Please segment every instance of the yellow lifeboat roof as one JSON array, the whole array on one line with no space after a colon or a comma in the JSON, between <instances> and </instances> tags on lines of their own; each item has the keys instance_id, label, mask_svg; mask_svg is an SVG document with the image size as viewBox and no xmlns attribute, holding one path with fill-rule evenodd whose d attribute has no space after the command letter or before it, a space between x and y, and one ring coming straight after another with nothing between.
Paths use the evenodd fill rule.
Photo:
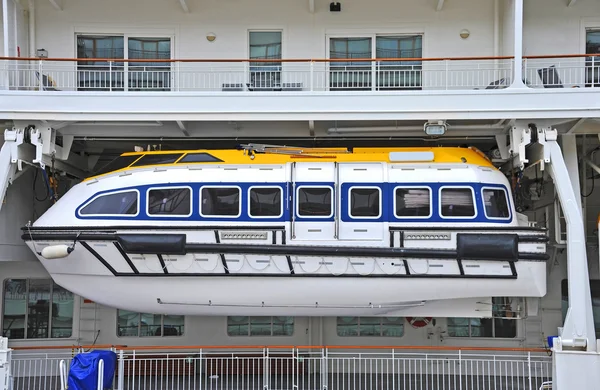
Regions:
<instances>
[{"instance_id":1,"label":"yellow lifeboat roof","mask_svg":"<svg viewBox=\"0 0 600 390\"><path fill-rule=\"evenodd\" d=\"M110 173L119 171L158 166L178 166L196 164L238 165L253 165L284 164L290 162L336 162L340 163L359 162L416 163L464 163L478 166L493 167L492 163L482 152L475 148L447 147L384 147L354 148L310 148L262 145L251 145L239 149L187 150L126 152L99 170L86 180Z\"/></svg>"}]
</instances>

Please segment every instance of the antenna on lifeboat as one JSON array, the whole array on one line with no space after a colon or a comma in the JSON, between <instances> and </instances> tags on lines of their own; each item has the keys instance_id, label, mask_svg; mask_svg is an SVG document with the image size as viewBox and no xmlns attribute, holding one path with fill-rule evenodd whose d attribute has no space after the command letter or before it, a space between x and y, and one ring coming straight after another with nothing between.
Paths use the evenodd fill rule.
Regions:
<instances>
[{"instance_id":1,"label":"antenna on lifeboat","mask_svg":"<svg viewBox=\"0 0 600 390\"><path fill-rule=\"evenodd\" d=\"M244 144L240 145L239 149L244 150L244 154L248 154L252 160L257 152L266 154L270 153L275 154L300 155L317 157L323 154L348 154L353 152L347 148L308 148L280 145L259 144L251 143L249 144Z\"/></svg>"}]
</instances>

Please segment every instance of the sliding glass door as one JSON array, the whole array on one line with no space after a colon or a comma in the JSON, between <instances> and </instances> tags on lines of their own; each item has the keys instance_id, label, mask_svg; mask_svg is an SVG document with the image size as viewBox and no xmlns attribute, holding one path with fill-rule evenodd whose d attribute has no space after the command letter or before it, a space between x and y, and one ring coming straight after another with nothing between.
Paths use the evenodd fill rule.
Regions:
<instances>
[{"instance_id":1,"label":"sliding glass door","mask_svg":"<svg viewBox=\"0 0 600 390\"><path fill-rule=\"evenodd\" d=\"M329 69L329 90L386 90L421 89L422 57L422 35L374 35L361 37L329 37L329 58L336 61L331 61ZM390 59L390 61L357 61L371 58L384 59ZM411 59L401 61L393 59ZM340 59L349 61L339 61Z\"/></svg>"},{"instance_id":2,"label":"sliding glass door","mask_svg":"<svg viewBox=\"0 0 600 390\"><path fill-rule=\"evenodd\" d=\"M80 60L77 65L78 81L78 90L111 91L165 91L171 89L171 63L151 60L171 60L172 42L170 37L105 36L77 35L77 56ZM131 62L119 61L124 59L149 60L147 61ZM84 60L88 58L93 60Z\"/></svg>"}]
</instances>

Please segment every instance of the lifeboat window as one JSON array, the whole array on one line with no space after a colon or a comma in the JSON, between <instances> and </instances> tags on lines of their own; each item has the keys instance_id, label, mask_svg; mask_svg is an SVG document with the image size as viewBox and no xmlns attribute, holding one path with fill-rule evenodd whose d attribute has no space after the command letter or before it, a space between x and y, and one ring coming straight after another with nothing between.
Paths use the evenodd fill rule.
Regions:
<instances>
[{"instance_id":1,"label":"lifeboat window","mask_svg":"<svg viewBox=\"0 0 600 390\"><path fill-rule=\"evenodd\" d=\"M332 201L333 193L331 187L314 187L300 186L297 192L298 216L305 217L330 217L333 215L332 210Z\"/></svg>"},{"instance_id":2,"label":"lifeboat window","mask_svg":"<svg viewBox=\"0 0 600 390\"><path fill-rule=\"evenodd\" d=\"M441 217L474 217L476 214L474 203L474 196L472 188L441 188Z\"/></svg>"},{"instance_id":3,"label":"lifeboat window","mask_svg":"<svg viewBox=\"0 0 600 390\"><path fill-rule=\"evenodd\" d=\"M99 196L81 209L80 212L81 215L134 215L138 214L138 191L123 191L121 192L102 195Z\"/></svg>"},{"instance_id":4,"label":"lifeboat window","mask_svg":"<svg viewBox=\"0 0 600 390\"><path fill-rule=\"evenodd\" d=\"M189 216L191 213L191 190L188 186L183 188L160 188L150 189L148 192L148 215L178 215Z\"/></svg>"},{"instance_id":5,"label":"lifeboat window","mask_svg":"<svg viewBox=\"0 0 600 390\"><path fill-rule=\"evenodd\" d=\"M426 187L421 188L413 187L398 188L395 189L395 216L398 218L425 217L430 217L432 213L431 210L431 189Z\"/></svg>"},{"instance_id":6,"label":"lifeboat window","mask_svg":"<svg viewBox=\"0 0 600 390\"><path fill-rule=\"evenodd\" d=\"M131 166L134 167L154 165L158 165L171 164L178 160L182 153L178 153L176 154L148 154L144 155Z\"/></svg>"},{"instance_id":7,"label":"lifeboat window","mask_svg":"<svg viewBox=\"0 0 600 390\"><path fill-rule=\"evenodd\" d=\"M180 159L177 163L191 163L212 162L221 162L222 160L211 155L207 153L189 153L184 156L184 157Z\"/></svg>"},{"instance_id":8,"label":"lifeboat window","mask_svg":"<svg viewBox=\"0 0 600 390\"><path fill-rule=\"evenodd\" d=\"M93 173L94 176L104 174L121 169L128 167L140 157L140 155L128 155L124 156L120 156L103 166Z\"/></svg>"},{"instance_id":9,"label":"lifeboat window","mask_svg":"<svg viewBox=\"0 0 600 390\"><path fill-rule=\"evenodd\" d=\"M484 188L482 191L483 195L484 207L486 217L492 219L506 219L510 218L510 213L507 198L506 192L504 189L500 189Z\"/></svg>"},{"instance_id":10,"label":"lifeboat window","mask_svg":"<svg viewBox=\"0 0 600 390\"><path fill-rule=\"evenodd\" d=\"M202 187L201 192L201 215L206 216L223 216L236 217L241 214L240 207L241 206L240 197L241 192L239 187Z\"/></svg>"},{"instance_id":11,"label":"lifeboat window","mask_svg":"<svg viewBox=\"0 0 600 390\"><path fill-rule=\"evenodd\" d=\"M350 217L361 218L378 218L381 214L381 188L373 187L371 188L351 188L349 192L350 194Z\"/></svg>"},{"instance_id":12,"label":"lifeboat window","mask_svg":"<svg viewBox=\"0 0 600 390\"><path fill-rule=\"evenodd\" d=\"M252 187L249 191L249 200L250 204L249 213L251 217L278 217L282 215L282 189L279 187Z\"/></svg>"}]
</instances>

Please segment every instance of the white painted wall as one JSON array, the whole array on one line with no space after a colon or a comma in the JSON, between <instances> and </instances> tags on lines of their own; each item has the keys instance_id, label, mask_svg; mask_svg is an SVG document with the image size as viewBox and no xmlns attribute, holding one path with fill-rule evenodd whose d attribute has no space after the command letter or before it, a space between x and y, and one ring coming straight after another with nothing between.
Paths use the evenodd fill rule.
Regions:
<instances>
[{"instance_id":1,"label":"white painted wall","mask_svg":"<svg viewBox=\"0 0 600 390\"><path fill-rule=\"evenodd\" d=\"M379 0L375 1L349 0L343 2L341 13L329 13L329 2L317 1L315 14L309 14L307 0L251 0L211 1L187 0L192 13L184 14L177 1L151 0L108 0L100 2L89 0L64 0L64 11L57 11L46 1L37 1L37 46L47 48L50 57L75 57L74 33L119 33L164 34L176 36L175 58L248 58L247 37L249 29L283 29L283 58L326 58L326 34L343 33L425 33L424 56L493 56L493 0L449 0L441 12L436 12L434 2L407 0ZM471 36L464 41L458 33L465 28L471 31ZM211 31L218 36L212 44L205 37Z\"/></svg>"},{"instance_id":2,"label":"white painted wall","mask_svg":"<svg viewBox=\"0 0 600 390\"><path fill-rule=\"evenodd\" d=\"M326 58L326 34L395 33L425 33L424 57L461 56L493 56L493 0L449 0L440 13L435 11L435 2L407 0L347 0L342 3L342 12L330 13L328 2L317 0L315 14L309 13L307 2L302 0L249 0L211 1L187 0L192 13L186 15L176 1L154 0L108 0L100 2L91 0L64 0L63 11L55 10L48 1L37 1L36 33L37 47L48 49L50 57L75 57L74 33L132 33L156 35L171 35L175 37L174 58L248 58L247 33L249 29L281 29L284 33L283 58ZM584 26L600 26L600 8L594 0L578 0L573 7L566 7L565 0L526 0L524 14L524 54L556 54L581 52ZM501 55L512 55L513 0L501 0L500 6L501 18L500 29ZM472 34L466 41L459 37L459 32L466 27ZM211 43L204 38L208 32L216 33L217 39Z\"/></svg>"}]
</instances>

